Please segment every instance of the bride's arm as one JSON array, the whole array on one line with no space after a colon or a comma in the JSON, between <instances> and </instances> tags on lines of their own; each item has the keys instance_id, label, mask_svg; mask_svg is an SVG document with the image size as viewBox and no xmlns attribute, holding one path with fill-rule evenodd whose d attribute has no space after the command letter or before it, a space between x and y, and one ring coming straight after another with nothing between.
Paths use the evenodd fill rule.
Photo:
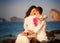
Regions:
<instances>
[{"instance_id":1,"label":"bride's arm","mask_svg":"<svg viewBox=\"0 0 60 43\"><path fill-rule=\"evenodd\" d=\"M24 19L24 30L25 28L24 32L27 32L27 26L28 26L26 21L28 20Z\"/></svg>"}]
</instances>

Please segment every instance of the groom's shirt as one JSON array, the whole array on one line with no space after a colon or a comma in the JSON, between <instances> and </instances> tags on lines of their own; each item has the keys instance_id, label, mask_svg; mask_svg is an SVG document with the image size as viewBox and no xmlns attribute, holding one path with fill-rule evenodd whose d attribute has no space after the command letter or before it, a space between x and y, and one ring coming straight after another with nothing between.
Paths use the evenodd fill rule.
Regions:
<instances>
[{"instance_id":1,"label":"groom's shirt","mask_svg":"<svg viewBox=\"0 0 60 43\"><path fill-rule=\"evenodd\" d=\"M38 32L42 27L45 23L45 21L41 21L38 19L42 17L42 16L38 18L34 15L35 16L29 16L24 19L24 28L26 33L28 29L29 30L33 30L35 33L39 33Z\"/></svg>"}]
</instances>

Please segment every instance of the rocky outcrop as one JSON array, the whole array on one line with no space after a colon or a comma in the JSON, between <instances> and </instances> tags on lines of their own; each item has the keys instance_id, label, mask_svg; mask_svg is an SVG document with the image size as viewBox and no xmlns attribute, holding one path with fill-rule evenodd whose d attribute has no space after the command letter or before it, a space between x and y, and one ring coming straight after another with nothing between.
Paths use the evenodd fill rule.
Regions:
<instances>
[{"instance_id":1,"label":"rocky outcrop","mask_svg":"<svg viewBox=\"0 0 60 43\"><path fill-rule=\"evenodd\" d=\"M3 18L0 18L0 22L5 22L7 21Z\"/></svg>"},{"instance_id":2,"label":"rocky outcrop","mask_svg":"<svg viewBox=\"0 0 60 43\"><path fill-rule=\"evenodd\" d=\"M12 22L23 22L25 20L21 18L20 18L13 16L15 17L12 17L7 21Z\"/></svg>"},{"instance_id":3,"label":"rocky outcrop","mask_svg":"<svg viewBox=\"0 0 60 43\"><path fill-rule=\"evenodd\" d=\"M56 43L60 40L60 30L52 30L54 31L47 32L47 34L49 42L53 42L52 43L56 41Z\"/></svg>"},{"instance_id":4,"label":"rocky outcrop","mask_svg":"<svg viewBox=\"0 0 60 43\"><path fill-rule=\"evenodd\" d=\"M55 9L51 9L50 14L50 21L60 21L60 12Z\"/></svg>"}]
</instances>

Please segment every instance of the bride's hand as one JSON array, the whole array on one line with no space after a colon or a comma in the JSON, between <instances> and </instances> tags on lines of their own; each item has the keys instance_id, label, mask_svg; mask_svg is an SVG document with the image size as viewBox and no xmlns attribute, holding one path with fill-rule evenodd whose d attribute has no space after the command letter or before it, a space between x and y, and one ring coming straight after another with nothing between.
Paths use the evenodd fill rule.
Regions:
<instances>
[{"instance_id":1,"label":"bride's hand","mask_svg":"<svg viewBox=\"0 0 60 43\"><path fill-rule=\"evenodd\" d=\"M44 20L48 17L47 16L43 16L39 19L43 21Z\"/></svg>"},{"instance_id":2,"label":"bride's hand","mask_svg":"<svg viewBox=\"0 0 60 43\"><path fill-rule=\"evenodd\" d=\"M26 32L22 32L21 34L22 36L26 36L27 35Z\"/></svg>"},{"instance_id":3,"label":"bride's hand","mask_svg":"<svg viewBox=\"0 0 60 43\"><path fill-rule=\"evenodd\" d=\"M38 19L41 21L45 20L45 18L43 17Z\"/></svg>"}]
</instances>

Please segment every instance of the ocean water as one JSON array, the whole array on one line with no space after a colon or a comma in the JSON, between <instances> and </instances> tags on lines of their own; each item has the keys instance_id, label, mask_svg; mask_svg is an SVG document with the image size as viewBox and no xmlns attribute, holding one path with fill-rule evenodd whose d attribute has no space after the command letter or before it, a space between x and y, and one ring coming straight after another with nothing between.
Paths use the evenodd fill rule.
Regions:
<instances>
[{"instance_id":1,"label":"ocean water","mask_svg":"<svg viewBox=\"0 0 60 43\"><path fill-rule=\"evenodd\" d=\"M12 38L15 39L19 33L22 33L20 32L24 31L23 24L25 23L21 22L2 22L4 23L0 23L0 41L6 39ZM46 31L59 30L60 30L60 22L47 22L47 26Z\"/></svg>"}]
</instances>

